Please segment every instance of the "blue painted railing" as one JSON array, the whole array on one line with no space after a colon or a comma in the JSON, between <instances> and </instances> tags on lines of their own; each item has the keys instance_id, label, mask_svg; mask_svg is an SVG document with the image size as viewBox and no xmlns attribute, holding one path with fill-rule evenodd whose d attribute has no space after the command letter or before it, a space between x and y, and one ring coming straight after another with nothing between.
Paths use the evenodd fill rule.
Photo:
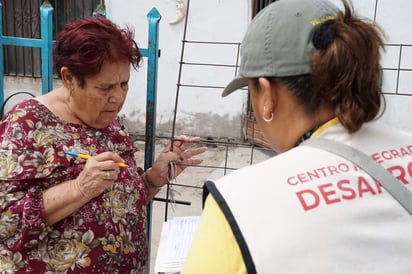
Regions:
<instances>
[{"instance_id":1,"label":"blue painted railing","mask_svg":"<svg viewBox=\"0 0 412 274\"><path fill-rule=\"evenodd\" d=\"M156 112L157 90L158 66L158 60L160 53L158 45L159 37L159 24L161 17L158 11L154 7L147 15L149 23L148 49L141 49L141 55L148 57L147 82L146 113L145 151L145 157L144 166L145 170L151 167L154 160L156 128ZM152 201L148 206L148 223L149 249L150 251L152 219ZM149 260L150 262L150 255Z\"/></svg>"},{"instance_id":2,"label":"blue painted railing","mask_svg":"<svg viewBox=\"0 0 412 274\"><path fill-rule=\"evenodd\" d=\"M141 49L142 55L148 57L147 81L146 116L146 128L145 141L146 145L145 152L145 169L150 168L154 159L154 154L155 138L152 138L155 136L156 120L157 83L158 71L158 60L160 53L158 46L158 30L161 17L158 11L154 7L148 14L147 16L149 24L148 49Z\"/></svg>"}]
</instances>

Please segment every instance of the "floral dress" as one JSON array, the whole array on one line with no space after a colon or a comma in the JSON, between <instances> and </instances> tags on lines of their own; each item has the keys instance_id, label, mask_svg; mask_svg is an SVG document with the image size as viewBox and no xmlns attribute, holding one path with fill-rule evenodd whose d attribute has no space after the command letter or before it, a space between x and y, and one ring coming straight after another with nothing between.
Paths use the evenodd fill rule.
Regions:
<instances>
[{"instance_id":1,"label":"floral dress","mask_svg":"<svg viewBox=\"0 0 412 274\"><path fill-rule=\"evenodd\" d=\"M123 126L117 121L113 121L108 127L99 130L85 126L67 123L61 120L46 107L35 99L29 99L17 105L4 117L0 124L0 273L148 273L147 190L140 176L142 169L135 164L134 155L137 151L132 139L125 131ZM83 168L86 160L74 158L63 154L67 150L93 155L108 151L117 152L129 167L122 168L114 185L107 189L99 196L91 200L72 215L51 226L47 225L43 204L42 191L68 180L76 178Z\"/></svg>"}]
</instances>

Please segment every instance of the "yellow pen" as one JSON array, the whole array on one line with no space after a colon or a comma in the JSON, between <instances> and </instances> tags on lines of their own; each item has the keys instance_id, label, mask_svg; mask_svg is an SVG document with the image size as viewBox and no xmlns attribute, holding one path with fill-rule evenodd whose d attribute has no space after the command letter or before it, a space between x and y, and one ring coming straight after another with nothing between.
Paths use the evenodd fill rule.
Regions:
<instances>
[{"instance_id":1,"label":"yellow pen","mask_svg":"<svg viewBox=\"0 0 412 274\"><path fill-rule=\"evenodd\" d=\"M67 155L74 157L84 159L88 159L92 157L89 155L78 153L77 152L65 151L64 153ZM122 162L117 162L116 164L120 167L128 167L128 165Z\"/></svg>"}]
</instances>

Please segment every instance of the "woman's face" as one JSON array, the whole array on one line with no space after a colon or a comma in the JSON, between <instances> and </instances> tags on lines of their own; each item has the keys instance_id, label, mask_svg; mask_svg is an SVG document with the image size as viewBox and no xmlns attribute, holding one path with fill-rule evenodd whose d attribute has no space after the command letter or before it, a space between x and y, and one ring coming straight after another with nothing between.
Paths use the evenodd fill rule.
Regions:
<instances>
[{"instance_id":1,"label":"woman's face","mask_svg":"<svg viewBox=\"0 0 412 274\"><path fill-rule=\"evenodd\" d=\"M128 83L130 75L130 66L129 62L118 62L114 63L104 63L99 74L85 78L85 82L84 87L80 87L75 79L73 82L73 87L70 98L70 107L77 119L91 127L99 129L107 127L117 116L122 107L126 97L128 89Z\"/></svg>"}]
</instances>

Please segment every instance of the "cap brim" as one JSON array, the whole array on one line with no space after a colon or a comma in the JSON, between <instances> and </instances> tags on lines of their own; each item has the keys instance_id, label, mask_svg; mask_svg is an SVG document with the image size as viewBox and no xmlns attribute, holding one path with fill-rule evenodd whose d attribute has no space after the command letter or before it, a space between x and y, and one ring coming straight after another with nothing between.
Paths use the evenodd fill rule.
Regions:
<instances>
[{"instance_id":1,"label":"cap brim","mask_svg":"<svg viewBox=\"0 0 412 274\"><path fill-rule=\"evenodd\" d=\"M248 79L246 78L239 78L241 77L233 79L228 85L227 85L223 91L221 96L224 97L239 89L244 87L248 85Z\"/></svg>"}]
</instances>

